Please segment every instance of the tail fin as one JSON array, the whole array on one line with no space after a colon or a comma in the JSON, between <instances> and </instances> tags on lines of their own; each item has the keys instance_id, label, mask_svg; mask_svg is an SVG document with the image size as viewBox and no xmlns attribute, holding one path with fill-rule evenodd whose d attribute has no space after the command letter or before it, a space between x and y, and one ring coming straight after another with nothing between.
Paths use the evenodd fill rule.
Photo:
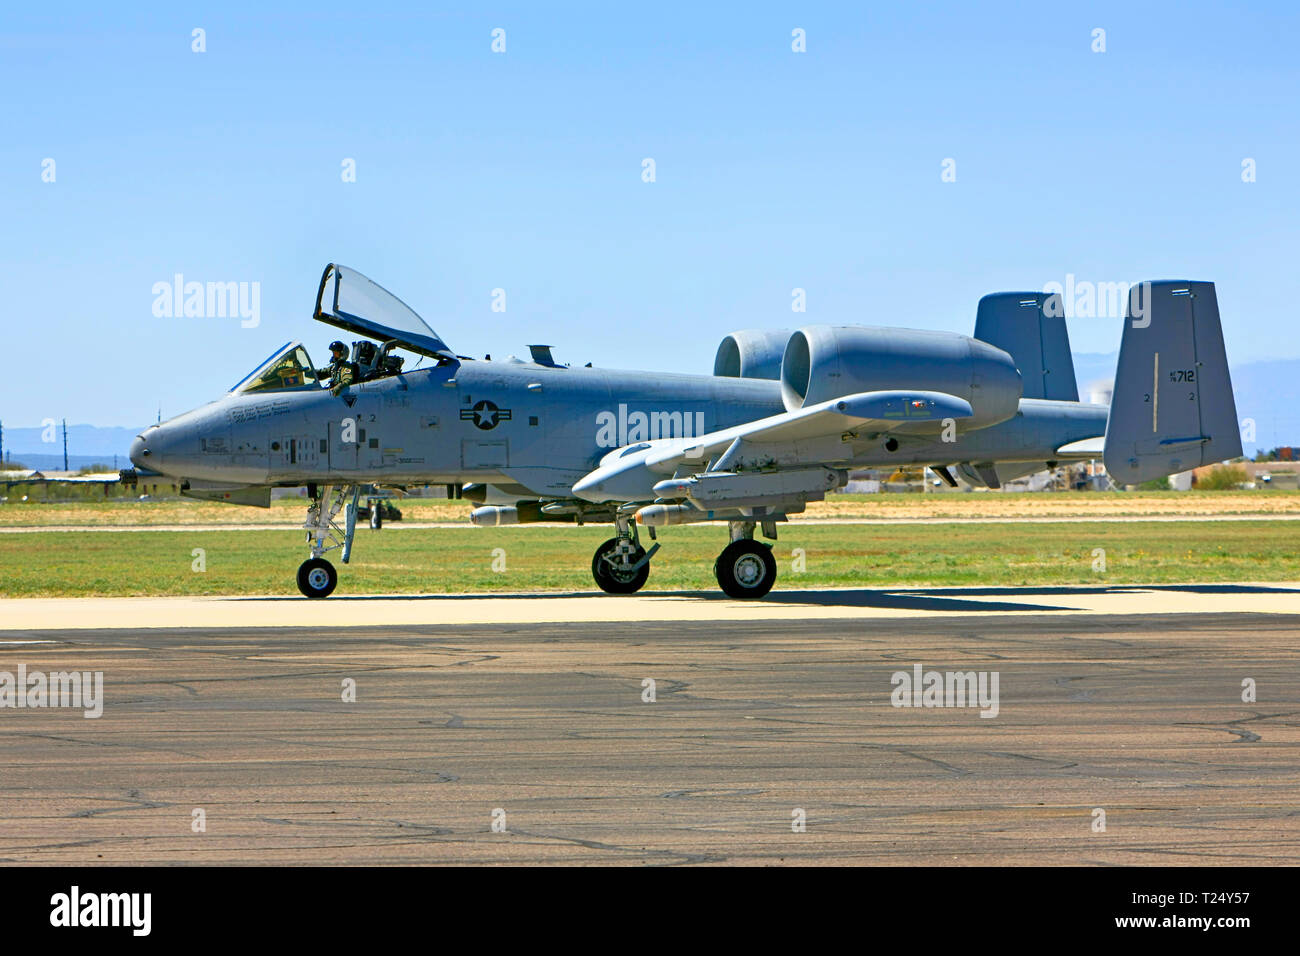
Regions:
<instances>
[{"instance_id":1,"label":"tail fin","mask_svg":"<svg viewBox=\"0 0 1300 956\"><path fill-rule=\"evenodd\" d=\"M1242 448L1213 282L1159 281L1133 286L1123 333L1103 456L1106 471L1118 483L1133 484L1239 456Z\"/></svg>"},{"instance_id":2,"label":"tail fin","mask_svg":"<svg viewBox=\"0 0 1300 956\"><path fill-rule=\"evenodd\" d=\"M1013 293L985 295L979 302L974 337L1010 353L1021 372L1024 397L1078 402L1079 398L1060 295L1055 293Z\"/></svg>"}]
</instances>

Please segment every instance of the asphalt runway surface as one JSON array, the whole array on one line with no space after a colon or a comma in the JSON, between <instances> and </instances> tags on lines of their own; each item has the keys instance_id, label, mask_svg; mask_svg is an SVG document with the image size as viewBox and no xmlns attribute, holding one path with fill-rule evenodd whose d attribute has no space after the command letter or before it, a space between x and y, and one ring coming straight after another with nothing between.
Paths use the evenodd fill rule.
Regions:
<instances>
[{"instance_id":1,"label":"asphalt runway surface","mask_svg":"<svg viewBox=\"0 0 1300 956\"><path fill-rule=\"evenodd\" d=\"M0 708L0 862L30 864L884 864L1300 864L1300 592L1293 584L1165 588L912 589L888 592L773 592L772 601L745 604L698 594L623 599L594 596L308 600L178 599L171 619L136 628L110 598L98 602L100 627L86 625L87 606L53 601L0 601L0 671L103 671L103 715L89 720L76 708ZM892 677L925 670L998 674L997 715L985 719L979 707L895 707ZM594 606L586 621L471 623L463 618L512 602L523 618L559 601ZM333 604L348 626L279 626L282 608L311 616ZM262 626L227 621L227 611L249 606L276 611ZM390 611L415 606L425 623L392 623ZM1241 699L1249 678L1259 701Z\"/></svg>"}]
</instances>

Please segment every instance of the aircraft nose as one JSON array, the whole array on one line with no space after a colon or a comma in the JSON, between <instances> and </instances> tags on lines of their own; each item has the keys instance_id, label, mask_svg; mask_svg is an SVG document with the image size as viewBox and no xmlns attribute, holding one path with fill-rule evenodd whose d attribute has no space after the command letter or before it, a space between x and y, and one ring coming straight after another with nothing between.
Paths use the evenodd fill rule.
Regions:
<instances>
[{"instance_id":1,"label":"aircraft nose","mask_svg":"<svg viewBox=\"0 0 1300 956\"><path fill-rule=\"evenodd\" d=\"M135 438L131 444L128 454L130 461L138 468L148 468L152 452L148 447L143 435L140 435Z\"/></svg>"},{"instance_id":2,"label":"aircraft nose","mask_svg":"<svg viewBox=\"0 0 1300 956\"><path fill-rule=\"evenodd\" d=\"M134 439L128 451L129 458L136 467L159 471L166 451L166 446L170 438L163 427L152 424Z\"/></svg>"}]
</instances>

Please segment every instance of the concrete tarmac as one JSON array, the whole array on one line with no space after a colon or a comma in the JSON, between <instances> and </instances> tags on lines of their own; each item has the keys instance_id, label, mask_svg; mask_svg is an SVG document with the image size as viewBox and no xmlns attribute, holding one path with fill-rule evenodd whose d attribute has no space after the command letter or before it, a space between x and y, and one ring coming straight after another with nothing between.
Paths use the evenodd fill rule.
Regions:
<instances>
[{"instance_id":1,"label":"concrete tarmac","mask_svg":"<svg viewBox=\"0 0 1300 956\"><path fill-rule=\"evenodd\" d=\"M690 595L627 600L581 595L556 598L416 599L423 623L381 623L392 599L253 601L261 609L285 605L304 615L332 605L349 626L230 623L231 598L184 608L190 619L125 627L126 612L99 610L109 622L98 629L56 606L42 627L20 622L12 600L0 607L0 672L103 671L103 716L88 720L75 708L0 708L0 862L33 864L426 864L430 863L713 864L1300 864L1300 595L1291 587L1223 585L1173 589L1008 589L782 592L754 605ZM892 675L927 670L998 674L998 715L986 719L978 707L894 707ZM534 611L560 600L608 608L581 622L450 622L444 616L481 599ZM1253 681L1259 702L1243 702L1243 681Z\"/></svg>"},{"instance_id":2,"label":"concrete tarmac","mask_svg":"<svg viewBox=\"0 0 1300 956\"><path fill-rule=\"evenodd\" d=\"M814 619L905 620L962 613L978 615L1009 613L1050 616L1135 614L1148 615L1245 613L1300 614L1300 582L1065 587L833 588L816 589L778 588L760 601L733 601L718 591L644 591L630 596L606 596L596 590L560 592L382 595L350 595L338 592L325 600L308 600L298 595L253 597L0 598L0 626L26 630L180 628L202 625L247 628L273 627L344 628L383 625L469 625L480 624L676 622L721 621L758 623L776 621L799 623Z\"/></svg>"}]
</instances>

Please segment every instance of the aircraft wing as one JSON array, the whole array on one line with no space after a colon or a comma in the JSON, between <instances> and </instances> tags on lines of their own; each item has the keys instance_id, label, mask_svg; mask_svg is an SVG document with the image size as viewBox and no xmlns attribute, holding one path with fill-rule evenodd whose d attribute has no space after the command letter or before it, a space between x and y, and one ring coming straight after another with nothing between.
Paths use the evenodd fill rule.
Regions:
<instances>
[{"instance_id":1,"label":"aircraft wing","mask_svg":"<svg viewBox=\"0 0 1300 956\"><path fill-rule=\"evenodd\" d=\"M442 339L407 305L385 289L352 268L331 263L326 267L320 283L314 316L319 321L380 341L394 341L408 350L434 358L455 358L454 354Z\"/></svg>"},{"instance_id":2,"label":"aircraft wing","mask_svg":"<svg viewBox=\"0 0 1300 956\"><path fill-rule=\"evenodd\" d=\"M681 439L676 442L677 448L667 448L647 456L647 463L654 467L674 466L684 461L705 459L726 450L737 440L756 445L770 445L838 436L847 431L860 430L886 432L905 424L966 418L972 415L971 405L963 399L945 393L921 391L881 391L854 394L708 434L696 439Z\"/></svg>"},{"instance_id":3,"label":"aircraft wing","mask_svg":"<svg viewBox=\"0 0 1300 956\"><path fill-rule=\"evenodd\" d=\"M771 470L823 469L853 456L851 441L861 433L928 430L937 432L945 419L959 420L973 416L968 401L942 392L893 390L857 393L696 437L658 440L612 452L603 459L600 466L574 485L573 494L591 502L653 500L655 484L680 469L688 470L693 466L716 476L732 469Z\"/></svg>"}]
</instances>

